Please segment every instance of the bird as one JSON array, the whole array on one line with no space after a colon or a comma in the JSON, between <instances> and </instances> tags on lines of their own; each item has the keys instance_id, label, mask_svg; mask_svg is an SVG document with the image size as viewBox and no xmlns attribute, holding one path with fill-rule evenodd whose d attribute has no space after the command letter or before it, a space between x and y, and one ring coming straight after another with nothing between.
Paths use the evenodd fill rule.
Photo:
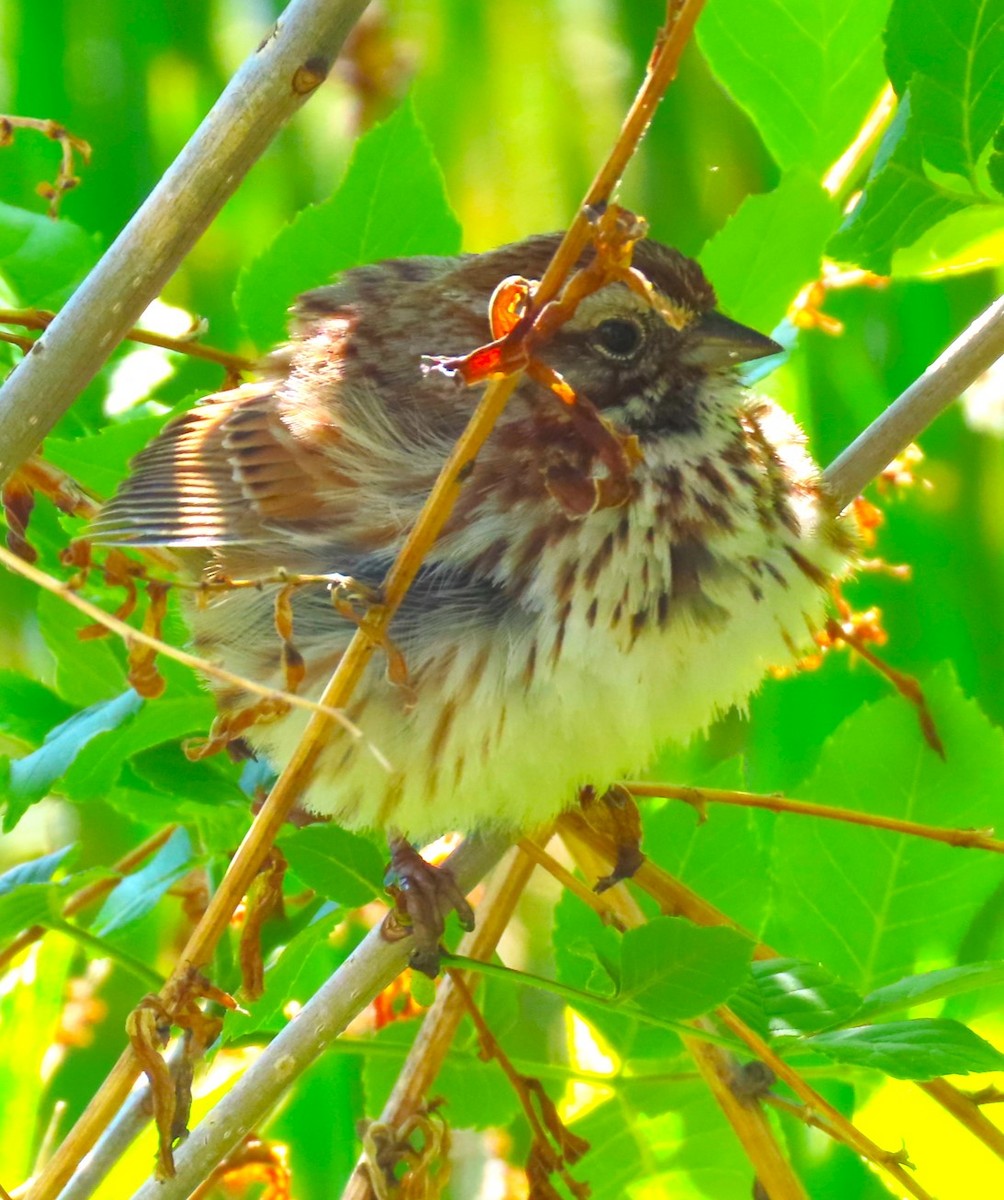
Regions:
<instances>
[{"instance_id":1,"label":"bird","mask_svg":"<svg viewBox=\"0 0 1004 1200\"><path fill-rule=\"evenodd\" d=\"M611 470L572 413L539 379L524 376L464 481L458 503L389 627L389 639L407 670L407 687L375 656L346 713L365 736L333 735L302 802L307 811L352 829L392 829L405 842L426 842L448 830L532 830L575 803L583 788L604 788L645 768L668 742L686 743L733 706L744 707L771 667L791 665L825 619L831 582L853 568L856 541L852 518L833 513L801 429L779 405L747 388L737 367L781 350L774 340L723 315L698 263L648 237L635 246L633 264L649 282L657 304L617 279L584 298L569 320L533 351L542 363L595 408L605 427L637 448L628 489L609 504L597 501ZM106 545L173 548L192 579L214 581L338 574L375 596L478 397L428 362L465 353L489 339L489 303L498 285L510 277L540 278L561 237L546 233L479 254L395 259L347 270L337 281L298 297L288 340L263 360L256 380L210 396L170 423L134 461L130 474L93 524L89 537ZM257 588L219 589L186 605L196 653L240 676L281 689L290 657L276 631L274 583ZM356 629L351 615L332 603L332 585L320 580L292 592L292 641L303 664L302 694L316 700ZM307 713L291 707L245 729L242 743L281 768L306 726ZM209 680L224 718L252 705L254 696Z\"/></svg>"}]
</instances>

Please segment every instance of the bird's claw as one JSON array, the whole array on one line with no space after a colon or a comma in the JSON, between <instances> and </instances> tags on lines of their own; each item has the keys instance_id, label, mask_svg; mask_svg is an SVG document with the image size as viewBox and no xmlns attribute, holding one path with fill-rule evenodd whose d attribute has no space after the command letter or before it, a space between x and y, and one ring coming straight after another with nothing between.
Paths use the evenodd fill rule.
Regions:
<instances>
[{"instance_id":1,"label":"bird's claw","mask_svg":"<svg viewBox=\"0 0 1004 1200\"><path fill-rule=\"evenodd\" d=\"M398 922L411 932L414 944L409 957L409 966L433 979L438 973L440 968L440 941L445 925L445 916L455 910L462 927L469 932L475 926L475 914L448 867L429 864L404 837L393 837L390 842L391 855L390 872L397 880L388 887L394 897Z\"/></svg>"}]
</instances>

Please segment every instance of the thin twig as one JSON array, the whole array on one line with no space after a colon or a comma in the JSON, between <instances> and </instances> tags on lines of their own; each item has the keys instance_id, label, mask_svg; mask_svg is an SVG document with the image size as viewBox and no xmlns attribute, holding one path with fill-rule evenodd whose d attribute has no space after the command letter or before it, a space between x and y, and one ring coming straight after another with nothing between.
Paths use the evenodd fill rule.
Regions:
<instances>
[{"instance_id":1,"label":"thin twig","mask_svg":"<svg viewBox=\"0 0 1004 1200\"><path fill-rule=\"evenodd\" d=\"M657 901L663 914L684 916L697 924L705 926L723 925L735 929L755 942L754 935L734 921L680 881L646 858L632 877L633 882ZM559 832L566 841L571 840L577 858L581 858L581 848L586 848L599 859L612 865L616 862L616 852L610 839L593 828L578 811L571 810L559 816L558 823ZM779 952L764 944L756 944L754 956L763 959L780 957ZM596 877L605 873L601 870Z\"/></svg>"},{"instance_id":2,"label":"thin twig","mask_svg":"<svg viewBox=\"0 0 1004 1200\"><path fill-rule=\"evenodd\" d=\"M822 183L823 188L833 197L841 197L848 184L852 181L875 142L884 132L896 111L897 99L892 85L887 83L866 116L858 133L851 143L826 173Z\"/></svg>"},{"instance_id":3,"label":"thin twig","mask_svg":"<svg viewBox=\"0 0 1004 1200\"><path fill-rule=\"evenodd\" d=\"M553 857L533 838L525 838L519 840L518 845L525 854L546 871L567 890L592 909L605 921L619 928L619 919L614 908L603 893L598 893L586 885Z\"/></svg>"},{"instance_id":4,"label":"thin twig","mask_svg":"<svg viewBox=\"0 0 1004 1200\"><path fill-rule=\"evenodd\" d=\"M201 1122L175 1154L176 1176L166 1181L150 1180L136 1192L132 1200L184 1200L246 1133L261 1124L279 1099L358 1012L397 977L407 963L411 939L388 941L381 926L374 929L298 1013L267 1046L244 1075ZM446 862L463 891L468 891L499 860L508 847L507 839L468 838Z\"/></svg>"},{"instance_id":5,"label":"thin twig","mask_svg":"<svg viewBox=\"0 0 1004 1200\"><path fill-rule=\"evenodd\" d=\"M126 1101L106 1128L93 1148L84 1158L68 1184L59 1194L59 1200L89 1200L114 1166L151 1121L153 1105L149 1080L142 1075L129 1094ZM179 1036L165 1053L165 1062L173 1075L185 1058L185 1039Z\"/></svg>"},{"instance_id":6,"label":"thin twig","mask_svg":"<svg viewBox=\"0 0 1004 1200\"><path fill-rule=\"evenodd\" d=\"M564 281L588 243L591 227L587 210L606 203L613 193L647 129L668 86L675 78L681 54L690 37L705 0L684 0L679 4L670 4L670 10L675 10L668 27L662 31L645 80L624 121L616 143L587 192L585 199L534 294L534 307L538 310L557 295Z\"/></svg>"},{"instance_id":7,"label":"thin twig","mask_svg":"<svg viewBox=\"0 0 1004 1200\"><path fill-rule=\"evenodd\" d=\"M140 643L202 675L206 675L268 699L273 699L334 721L356 740L365 740L361 731L344 713L320 702L315 702L287 691L270 688L226 670L205 659L193 655L127 624L76 594L68 586L0 546L0 564L60 598L94 621L120 636L126 645ZM367 742L377 758L389 771L387 760Z\"/></svg>"},{"instance_id":8,"label":"thin twig","mask_svg":"<svg viewBox=\"0 0 1004 1200\"><path fill-rule=\"evenodd\" d=\"M190 140L117 239L0 389L0 480L4 479L27 457L94 376L113 349L151 303L279 130L325 79L346 37L366 6L366 0L291 0L272 31L249 56Z\"/></svg>"},{"instance_id":9,"label":"thin twig","mask_svg":"<svg viewBox=\"0 0 1004 1200\"><path fill-rule=\"evenodd\" d=\"M967 1095L944 1079L919 1082L918 1086L969 1130L976 1137L982 1142L999 1158L1004 1159L1004 1132L985 1115L979 1106Z\"/></svg>"},{"instance_id":10,"label":"thin twig","mask_svg":"<svg viewBox=\"0 0 1004 1200\"><path fill-rule=\"evenodd\" d=\"M452 1043L465 1008L451 977L447 976L439 985L435 1002L426 1015L380 1115L379 1123L390 1128L399 1128L408 1117L418 1112L439 1072ZM491 957L508 923L515 905L532 872L534 864L526 854L513 848L495 872L485 896L478 908L478 927L462 939L458 952L474 959L486 960ZM342 1200L369 1200L373 1195L368 1170L360 1163L351 1175L342 1194Z\"/></svg>"},{"instance_id":11,"label":"thin twig","mask_svg":"<svg viewBox=\"0 0 1004 1200\"><path fill-rule=\"evenodd\" d=\"M216 364L223 367L229 376L235 377L253 370L255 363L251 360L236 354L205 345L188 337L175 337L133 327L123 335L123 340L157 347ZM58 315L50 311L37 309L0 309L0 325L18 325L25 328L43 330L49 327ZM24 350L30 350L34 342L29 340Z\"/></svg>"},{"instance_id":12,"label":"thin twig","mask_svg":"<svg viewBox=\"0 0 1004 1200\"><path fill-rule=\"evenodd\" d=\"M118 860L111 869L113 873L110 877L98 880L74 893L62 909L62 916L67 919L107 894L119 885L124 877L159 849L179 827L173 823L164 827ZM18 934L7 947L0 951L0 973L4 972L11 961L26 948L43 937L47 927L34 925Z\"/></svg>"},{"instance_id":13,"label":"thin twig","mask_svg":"<svg viewBox=\"0 0 1004 1200\"><path fill-rule=\"evenodd\" d=\"M756 1059L770 1067L779 1080L785 1082L811 1111L824 1118L832 1135L893 1176L902 1187L919 1200L933 1200L930 1196L903 1167L900 1161L901 1153L885 1151L865 1135L817 1092L789 1065L775 1053L763 1039L726 1008L716 1010L717 1018L746 1044Z\"/></svg>"},{"instance_id":14,"label":"thin twig","mask_svg":"<svg viewBox=\"0 0 1004 1200\"><path fill-rule=\"evenodd\" d=\"M719 1048L697 1038L685 1038L684 1043L706 1084L734 1130L755 1172L764 1194L772 1200L808 1200L808 1195L790 1163L785 1157L759 1099L739 1097L733 1087L737 1072L734 1058ZM711 1025L706 1019L700 1019L696 1024L702 1028Z\"/></svg>"},{"instance_id":15,"label":"thin twig","mask_svg":"<svg viewBox=\"0 0 1004 1200\"><path fill-rule=\"evenodd\" d=\"M992 304L874 421L823 472L823 482L835 510L842 510L955 399L1004 354L1004 299L1003 295Z\"/></svg>"},{"instance_id":16,"label":"thin twig","mask_svg":"<svg viewBox=\"0 0 1004 1200\"><path fill-rule=\"evenodd\" d=\"M48 215L53 218L57 217L60 202L64 194L78 185L79 181L74 172L74 154L80 154L83 163L88 163L91 155L91 147L88 142L71 134L58 122L45 118L34 118L7 114L0 116L0 148L8 146L14 141L14 129L29 129L40 133L61 145L61 160L55 183L40 183L36 188L36 192L49 202Z\"/></svg>"},{"instance_id":17,"label":"thin twig","mask_svg":"<svg viewBox=\"0 0 1004 1200\"><path fill-rule=\"evenodd\" d=\"M701 897L697 897L679 881L661 868L647 860L632 878L632 882L659 902L662 912L683 915L701 925L729 925L739 929L727 916ZM973 1099L942 1078L917 1084L989 1147L1004 1158L1004 1134L991 1122L973 1117L972 1109L980 1110ZM596 872L597 876L605 874L607 864L616 862L616 850L611 840L595 830L576 813L570 812L559 818L558 827L562 835L589 847L600 856ZM766 960L783 957L780 951L763 942L756 942L753 959ZM803 1070L800 1074L803 1080L808 1073ZM829 1131L825 1125L810 1121Z\"/></svg>"},{"instance_id":18,"label":"thin twig","mask_svg":"<svg viewBox=\"0 0 1004 1200\"><path fill-rule=\"evenodd\" d=\"M740 1142L762 1187L771 1200L804 1200L806 1193L781 1149L761 1104L755 1100L741 1099L731 1087L736 1073L736 1061L727 1051L703 1039L712 1031L708 1020L693 1021L694 1035L681 1034L684 1045ZM619 883L604 893L617 913L623 928L639 928L648 919L624 884ZM587 877L598 878L605 874L604 856L583 840L572 838L566 843ZM567 826L561 826L563 838Z\"/></svg>"},{"instance_id":19,"label":"thin twig","mask_svg":"<svg viewBox=\"0 0 1004 1200\"><path fill-rule=\"evenodd\" d=\"M940 842L958 848L977 849L1004 854L1004 841L994 838L987 830L969 829L946 829L882 815L794 799L777 795L763 795L738 791L680 786L654 782L628 782L623 785L632 795L640 797L656 797L680 800L700 810L704 804L717 804L762 809L781 814L802 815L874 828Z\"/></svg>"}]
</instances>

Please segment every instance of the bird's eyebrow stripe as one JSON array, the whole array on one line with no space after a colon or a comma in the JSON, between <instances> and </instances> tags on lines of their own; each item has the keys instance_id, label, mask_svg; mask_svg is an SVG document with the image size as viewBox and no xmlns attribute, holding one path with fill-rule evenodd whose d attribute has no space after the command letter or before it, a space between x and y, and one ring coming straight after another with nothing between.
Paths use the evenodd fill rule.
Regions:
<instances>
[{"instance_id":1,"label":"bird's eyebrow stripe","mask_svg":"<svg viewBox=\"0 0 1004 1200\"><path fill-rule=\"evenodd\" d=\"M612 318L629 319L633 317L643 319L655 311L644 299L622 285L611 284L582 300L575 314L565 323L564 329L582 332L593 328L604 320Z\"/></svg>"}]
</instances>

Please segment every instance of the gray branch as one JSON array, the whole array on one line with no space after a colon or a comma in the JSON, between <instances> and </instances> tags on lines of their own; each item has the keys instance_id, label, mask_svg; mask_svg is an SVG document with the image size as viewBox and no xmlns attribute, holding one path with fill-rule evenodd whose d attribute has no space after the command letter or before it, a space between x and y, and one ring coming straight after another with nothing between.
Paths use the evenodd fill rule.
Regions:
<instances>
[{"instance_id":1,"label":"gray branch","mask_svg":"<svg viewBox=\"0 0 1004 1200\"><path fill-rule=\"evenodd\" d=\"M175 1154L176 1177L163 1182L150 1180L133 1195L133 1200L185 1200L247 1133L261 1125L282 1096L363 1008L404 970L412 940L386 941L378 925L271 1042L228 1094L207 1114ZM134 1135L150 1119L139 1100L130 1105L130 1136L119 1126L105 1148L95 1147L78 1174L86 1173L87 1186L82 1189L76 1176L61 1193L60 1200L86 1200ZM463 891L468 892L502 856L512 841L497 835L490 838L475 835L466 839L447 861Z\"/></svg>"},{"instance_id":2,"label":"gray branch","mask_svg":"<svg viewBox=\"0 0 1004 1200\"><path fill-rule=\"evenodd\" d=\"M59 1194L59 1200L89 1200L114 1166L151 1121L152 1103L150 1087L145 1077L141 1077L134 1086L127 1100L90 1151L81 1161L67 1185ZM169 1066L174 1067L182 1060L184 1051L182 1039L178 1038L165 1056Z\"/></svg>"},{"instance_id":3,"label":"gray branch","mask_svg":"<svg viewBox=\"0 0 1004 1200\"><path fill-rule=\"evenodd\" d=\"M824 473L825 484L837 508L844 508L955 399L1004 354L1004 299L1002 295L991 305L941 354L937 360L831 463Z\"/></svg>"},{"instance_id":4,"label":"gray branch","mask_svg":"<svg viewBox=\"0 0 1004 1200\"><path fill-rule=\"evenodd\" d=\"M0 483L25 460L84 388L164 285L276 134L327 75L346 37L368 0L291 0L273 31L241 67L170 168L76 292L0 389Z\"/></svg>"}]
</instances>

